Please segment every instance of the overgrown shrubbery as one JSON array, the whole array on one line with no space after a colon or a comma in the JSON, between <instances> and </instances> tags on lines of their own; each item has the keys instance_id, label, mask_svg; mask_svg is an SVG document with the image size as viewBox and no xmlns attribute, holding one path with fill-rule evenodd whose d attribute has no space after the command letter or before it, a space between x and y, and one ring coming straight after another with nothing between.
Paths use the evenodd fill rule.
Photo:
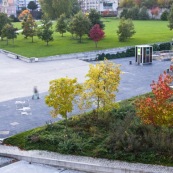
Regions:
<instances>
[{"instance_id":1,"label":"overgrown shrubbery","mask_svg":"<svg viewBox=\"0 0 173 173\"><path fill-rule=\"evenodd\" d=\"M132 48L128 48L127 50L122 52L118 52L115 54L108 54L110 53L104 54L105 53L99 54L97 56L97 60L104 60L105 56L108 59L114 59L128 57L134 57L135 55L135 49L133 46ZM155 44L151 45L153 46L153 51L158 51L167 50L171 50L171 46L170 42L165 42L167 43Z\"/></svg>"},{"instance_id":2,"label":"overgrown shrubbery","mask_svg":"<svg viewBox=\"0 0 173 173\"><path fill-rule=\"evenodd\" d=\"M173 128L165 128L157 127L150 125L146 125L141 122L140 118L136 116L135 108L134 103L134 99L124 100L126 101L121 102L119 108L112 111L108 113L102 113L96 114L95 112L91 112L83 115L73 117L69 119L68 124L68 132L66 136L64 132L65 126L65 122L63 121L53 124L48 124L44 127L38 130L28 131L5 140L4 142L7 144L17 145L22 148L27 149L39 149L53 151L61 153L70 154L89 156L93 157L97 157L130 161L135 162L151 163L160 164L173 165L172 161L173 157Z\"/></svg>"}]
</instances>

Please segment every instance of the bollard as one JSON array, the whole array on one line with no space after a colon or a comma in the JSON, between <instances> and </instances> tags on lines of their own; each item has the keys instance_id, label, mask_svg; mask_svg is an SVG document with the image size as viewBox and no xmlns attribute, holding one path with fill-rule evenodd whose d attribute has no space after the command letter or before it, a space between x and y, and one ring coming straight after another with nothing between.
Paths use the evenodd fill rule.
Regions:
<instances>
[{"instance_id":1,"label":"bollard","mask_svg":"<svg viewBox=\"0 0 173 173\"><path fill-rule=\"evenodd\" d=\"M169 69L167 69L166 72L169 73Z\"/></svg>"},{"instance_id":2,"label":"bollard","mask_svg":"<svg viewBox=\"0 0 173 173\"><path fill-rule=\"evenodd\" d=\"M132 61L129 61L129 65L132 65Z\"/></svg>"}]
</instances>

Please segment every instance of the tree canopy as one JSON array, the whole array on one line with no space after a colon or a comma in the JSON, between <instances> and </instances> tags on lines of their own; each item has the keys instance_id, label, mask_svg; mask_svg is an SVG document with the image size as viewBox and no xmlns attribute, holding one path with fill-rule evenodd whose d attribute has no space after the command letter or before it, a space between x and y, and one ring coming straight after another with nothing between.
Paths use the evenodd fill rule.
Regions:
<instances>
[{"instance_id":1,"label":"tree canopy","mask_svg":"<svg viewBox=\"0 0 173 173\"><path fill-rule=\"evenodd\" d=\"M3 13L0 13L0 36L2 40L2 30L5 25L9 23L10 23L10 19L9 21L7 14Z\"/></svg>"},{"instance_id":2,"label":"tree canopy","mask_svg":"<svg viewBox=\"0 0 173 173\"><path fill-rule=\"evenodd\" d=\"M135 34L135 31L133 23L131 19L127 19L127 21L125 18L121 18L120 23L118 27L117 33L118 35L119 41L123 41L121 42L125 41L131 37Z\"/></svg>"},{"instance_id":3,"label":"tree canopy","mask_svg":"<svg viewBox=\"0 0 173 173\"><path fill-rule=\"evenodd\" d=\"M80 12L76 14L73 18L71 27L72 27L74 32L79 38L79 42L81 42L82 36L89 33L89 28L90 30L91 23L87 16L80 11Z\"/></svg>"},{"instance_id":4,"label":"tree canopy","mask_svg":"<svg viewBox=\"0 0 173 173\"><path fill-rule=\"evenodd\" d=\"M46 14L52 19L57 19L60 15L64 13L66 16L70 16L72 12L72 6L73 2L70 0L40 0L40 4L44 14Z\"/></svg>"},{"instance_id":5,"label":"tree canopy","mask_svg":"<svg viewBox=\"0 0 173 173\"><path fill-rule=\"evenodd\" d=\"M30 1L27 6L28 9L32 10L32 11L37 9L38 7L38 6L34 1Z\"/></svg>"}]
</instances>

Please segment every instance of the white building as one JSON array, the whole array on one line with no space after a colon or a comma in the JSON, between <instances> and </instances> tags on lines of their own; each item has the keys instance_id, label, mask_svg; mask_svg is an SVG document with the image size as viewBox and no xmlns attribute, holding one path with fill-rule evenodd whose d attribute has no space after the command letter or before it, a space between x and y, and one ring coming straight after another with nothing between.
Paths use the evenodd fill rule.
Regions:
<instances>
[{"instance_id":1,"label":"white building","mask_svg":"<svg viewBox=\"0 0 173 173\"><path fill-rule=\"evenodd\" d=\"M38 0L16 0L16 6L17 10L21 10L23 7L27 8L27 6L30 1L34 1L38 6L38 10L40 8L40 4L39 4Z\"/></svg>"},{"instance_id":2,"label":"white building","mask_svg":"<svg viewBox=\"0 0 173 173\"><path fill-rule=\"evenodd\" d=\"M110 13L111 14L117 14L117 9L119 4L119 0L79 0L79 2L81 6L82 11L87 12L91 11L89 10L92 9L96 9L99 13L100 11L100 14Z\"/></svg>"},{"instance_id":3,"label":"white building","mask_svg":"<svg viewBox=\"0 0 173 173\"><path fill-rule=\"evenodd\" d=\"M0 6L0 12L5 13L9 16L12 15L16 15L16 11L15 0L2 0Z\"/></svg>"}]
</instances>

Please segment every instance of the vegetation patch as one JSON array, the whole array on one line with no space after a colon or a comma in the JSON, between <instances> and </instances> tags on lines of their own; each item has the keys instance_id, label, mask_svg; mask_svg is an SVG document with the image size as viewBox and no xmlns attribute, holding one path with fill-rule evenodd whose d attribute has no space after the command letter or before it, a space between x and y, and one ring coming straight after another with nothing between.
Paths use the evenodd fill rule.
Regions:
<instances>
[{"instance_id":1,"label":"vegetation patch","mask_svg":"<svg viewBox=\"0 0 173 173\"><path fill-rule=\"evenodd\" d=\"M143 124L139 117L136 116L135 102L136 97L120 102L119 107L107 113L101 113L91 112L80 115L76 115L68 120L67 134L65 130L66 122L64 121L60 121L56 123L48 124L42 127L38 128L16 135L5 140L3 144L14 145L23 149L30 150L34 149L51 151L60 153L95 157L100 158L105 158L115 160L121 160L131 162L138 162L154 164L173 166L173 129L169 128ZM150 93L141 97L147 96L154 97Z\"/></svg>"},{"instance_id":2,"label":"vegetation patch","mask_svg":"<svg viewBox=\"0 0 173 173\"><path fill-rule=\"evenodd\" d=\"M87 35L84 36L81 43L78 42L74 36L73 38L69 32L64 34L62 38L60 33L54 32L53 35L54 41L50 43L47 47L44 42L40 40L36 37L34 37L34 44L31 38L25 39L23 35L19 34L15 40L13 45L12 41L9 41L9 45L7 46L5 41L0 41L0 48L28 57L41 57L72 53L89 51L106 49L109 48L132 46L143 44L150 44L160 42L170 42L172 37L172 31L169 30L167 21L133 21L136 33L133 37L126 42L119 42L118 40L117 31L119 23L119 20L115 18L102 18L103 23L106 25L104 30L105 34L105 38L98 43L98 48L95 48L95 43L89 39ZM19 26L16 22L15 27ZM53 29L55 30L55 23Z\"/></svg>"}]
</instances>

